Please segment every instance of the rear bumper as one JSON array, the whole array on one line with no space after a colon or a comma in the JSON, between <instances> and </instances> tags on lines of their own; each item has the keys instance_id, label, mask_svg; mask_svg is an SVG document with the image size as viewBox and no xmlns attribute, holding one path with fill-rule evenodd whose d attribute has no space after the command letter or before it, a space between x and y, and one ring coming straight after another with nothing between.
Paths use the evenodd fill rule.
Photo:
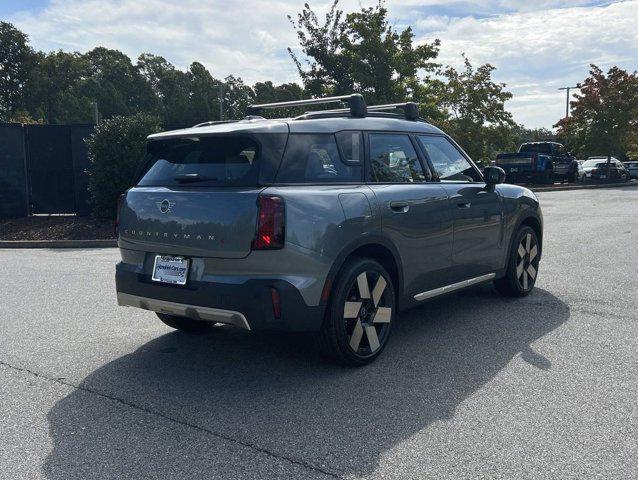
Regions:
<instances>
[{"instance_id":1,"label":"rear bumper","mask_svg":"<svg viewBox=\"0 0 638 480\"><path fill-rule=\"evenodd\" d=\"M250 327L244 315L238 312L207 307L189 305L142 297L134 295L118 292L117 297L118 305L135 307L156 312L192 318L198 320L231 324L250 331Z\"/></svg>"},{"instance_id":2,"label":"rear bumper","mask_svg":"<svg viewBox=\"0 0 638 480\"><path fill-rule=\"evenodd\" d=\"M277 279L254 279L239 283L203 282L192 281L184 286L163 285L152 281L149 275L130 270L126 264L118 263L116 267L116 288L119 305L136 307L157 312L183 316L199 320L225 323L235 325L245 329L257 330L315 331L320 329L323 320L325 309L325 305L311 306L306 304L298 289L288 282ZM277 317L273 307L272 289L276 290L280 300L280 313Z\"/></svg>"}]
</instances>

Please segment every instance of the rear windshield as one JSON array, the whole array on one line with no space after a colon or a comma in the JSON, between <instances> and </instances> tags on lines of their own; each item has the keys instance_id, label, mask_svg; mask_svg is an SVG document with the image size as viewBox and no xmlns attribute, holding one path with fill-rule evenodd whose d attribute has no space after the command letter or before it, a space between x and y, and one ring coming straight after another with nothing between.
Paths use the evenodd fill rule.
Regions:
<instances>
[{"instance_id":1,"label":"rear windshield","mask_svg":"<svg viewBox=\"0 0 638 480\"><path fill-rule=\"evenodd\" d=\"M520 153L534 153L547 154L551 154L551 144L522 144L519 150Z\"/></svg>"},{"instance_id":2,"label":"rear windshield","mask_svg":"<svg viewBox=\"0 0 638 480\"><path fill-rule=\"evenodd\" d=\"M233 135L235 136L216 136L181 138L149 142L138 185L143 186L169 186L189 184L194 185L250 186L257 185L259 174L260 146L256 140L247 136Z\"/></svg>"}]
</instances>

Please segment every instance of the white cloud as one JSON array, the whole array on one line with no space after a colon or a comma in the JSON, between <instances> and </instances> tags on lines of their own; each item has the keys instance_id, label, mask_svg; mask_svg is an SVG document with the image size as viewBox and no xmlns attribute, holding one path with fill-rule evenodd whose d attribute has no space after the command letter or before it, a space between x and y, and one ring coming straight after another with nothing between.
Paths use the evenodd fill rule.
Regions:
<instances>
[{"instance_id":1,"label":"white cloud","mask_svg":"<svg viewBox=\"0 0 638 480\"><path fill-rule=\"evenodd\" d=\"M563 94L555 89L560 86L580 81L587 75L588 64L594 62L606 67L616 64L632 70L638 67L638 28L638 0L592 7L591 1L525 0L388 0L390 20L398 25L413 25L420 41L441 38L441 63L459 65L461 52L465 52L474 64L489 62L497 66L496 78L507 83L516 98L508 104L517 121L533 126L551 126L564 112ZM205 64L216 77L236 74L249 83L270 79L276 82L298 81L297 72L285 48L298 46L296 35L287 18L303 8L302 0L277 0L265 2L237 2L226 0L53 0L49 6L36 12L20 12L7 19L29 34L35 48L46 50L60 49L85 51L99 45L122 50L134 60L143 51L164 56L180 68L186 68L194 59ZM344 0L340 6L347 11L375 4L374 0ZM331 0L311 1L312 7L323 13L331 5Z\"/></svg>"},{"instance_id":2,"label":"white cloud","mask_svg":"<svg viewBox=\"0 0 638 480\"><path fill-rule=\"evenodd\" d=\"M530 126L551 126L563 116L565 106L564 93L557 91L558 87L575 85L586 77L591 63L607 68L617 65L632 71L638 68L638 30L635 25L638 18L638 1L629 1L598 7L567 8L509 14L479 19L468 17L451 19L443 29L429 32L419 40L428 41L440 37L442 44L439 60L444 64L461 65L461 53L465 53L474 64L489 63L497 67L495 78L508 84L508 88L514 93L514 99L507 104L517 120Z\"/></svg>"}]
</instances>

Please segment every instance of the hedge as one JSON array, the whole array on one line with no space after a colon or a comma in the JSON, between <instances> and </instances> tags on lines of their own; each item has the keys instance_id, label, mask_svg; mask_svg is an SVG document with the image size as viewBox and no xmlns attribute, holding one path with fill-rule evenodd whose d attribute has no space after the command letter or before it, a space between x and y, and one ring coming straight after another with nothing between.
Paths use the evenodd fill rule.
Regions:
<instances>
[{"instance_id":1,"label":"hedge","mask_svg":"<svg viewBox=\"0 0 638 480\"><path fill-rule=\"evenodd\" d=\"M92 214L99 218L115 218L117 201L118 197L131 186L135 174L146 152L146 137L161 130L159 118L143 113L130 116L117 116L104 121L97 126L93 134L87 141L89 161L90 165L87 173L89 177L88 187Z\"/></svg>"}]
</instances>

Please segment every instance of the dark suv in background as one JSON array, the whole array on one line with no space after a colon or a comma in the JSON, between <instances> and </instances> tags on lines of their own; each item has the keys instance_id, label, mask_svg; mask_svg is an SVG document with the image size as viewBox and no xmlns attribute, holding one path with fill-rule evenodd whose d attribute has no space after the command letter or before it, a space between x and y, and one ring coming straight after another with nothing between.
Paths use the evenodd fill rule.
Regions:
<instances>
[{"instance_id":1,"label":"dark suv in background","mask_svg":"<svg viewBox=\"0 0 638 480\"><path fill-rule=\"evenodd\" d=\"M499 167L487 167L483 174L453 140L437 128L418 118L418 105L411 103L368 107L360 95L349 96L252 106L243 121L211 122L187 129L151 135L148 139L148 153L134 187L123 196L119 210L119 244L122 259L115 270L118 304L155 311L163 322L180 330L203 331L218 322L253 330L318 331L325 350L340 363L359 366L375 359L387 344L397 312L443 294L491 280L503 295L527 296L536 282L542 246L542 216L537 197L527 188L503 184L504 174ZM287 119L266 119L256 115L267 109L344 102L348 108L311 112Z\"/></svg>"}]
</instances>

